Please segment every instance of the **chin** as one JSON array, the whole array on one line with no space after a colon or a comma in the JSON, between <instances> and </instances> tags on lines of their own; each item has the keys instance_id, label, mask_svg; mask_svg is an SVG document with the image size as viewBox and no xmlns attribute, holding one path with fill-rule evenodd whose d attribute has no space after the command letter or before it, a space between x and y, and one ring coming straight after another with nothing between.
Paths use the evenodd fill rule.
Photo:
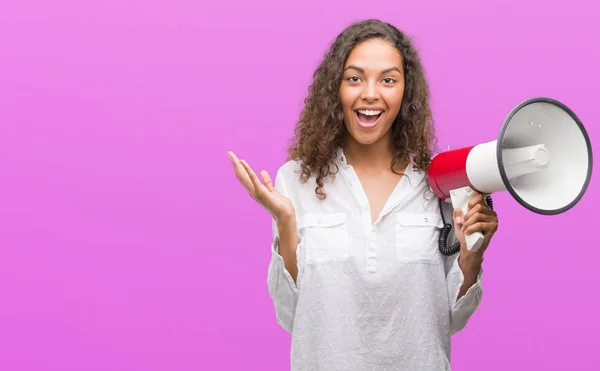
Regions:
<instances>
[{"instance_id":1,"label":"chin","mask_svg":"<svg viewBox=\"0 0 600 371\"><path fill-rule=\"evenodd\" d=\"M349 133L352 138L358 143L362 145L371 145L376 143L382 139L385 135L385 132L376 132L366 133L359 129L350 130Z\"/></svg>"}]
</instances>

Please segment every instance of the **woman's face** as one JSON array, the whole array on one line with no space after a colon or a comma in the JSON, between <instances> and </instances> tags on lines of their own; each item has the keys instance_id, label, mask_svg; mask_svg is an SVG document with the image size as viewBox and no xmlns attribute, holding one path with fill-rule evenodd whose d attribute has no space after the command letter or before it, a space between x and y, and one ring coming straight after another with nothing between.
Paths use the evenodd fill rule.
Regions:
<instances>
[{"instance_id":1,"label":"woman's face","mask_svg":"<svg viewBox=\"0 0 600 371\"><path fill-rule=\"evenodd\" d=\"M404 91L404 72L402 66L402 59L398 50L389 42L379 39L370 39L355 46L348 58L344 67L344 73L340 89L340 95L345 125L351 137L361 144L368 145L390 137L390 129L400 110Z\"/></svg>"}]
</instances>

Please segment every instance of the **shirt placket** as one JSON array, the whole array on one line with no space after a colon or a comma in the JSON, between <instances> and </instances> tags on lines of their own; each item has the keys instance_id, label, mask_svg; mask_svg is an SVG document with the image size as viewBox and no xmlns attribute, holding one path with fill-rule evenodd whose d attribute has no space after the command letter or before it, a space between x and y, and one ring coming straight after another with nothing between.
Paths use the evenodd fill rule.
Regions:
<instances>
[{"instance_id":1,"label":"shirt placket","mask_svg":"<svg viewBox=\"0 0 600 371\"><path fill-rule=\"evenodd\" d=\"M378 227L384 217L398 207L408 194L407 187L404 187L404 177L395 188L375 223L371 223L371 214L369 202L365 192L356 173L352 167L346 164L342 156L342 163L345 165L342 170L351 187L353 195L359 206L362 224L367 238L366 245L366 268L368 272L376 272L378 255L377 236Z\"/></svg>"},{"instance_id":2,"label":"shirt placket","mask_svg":"<svg viewBox=\"0 0 600 371\"><path fill-rule=\"evenodd\" d=\"M349 183L353 195L359 206L359 214L361 218L363 229L366 233L366 268L368 272L376 272L376 268L378 255L377 240L377 227L380 221L379 219L374 223L371 222L371 211L367 196L363 189L359 179L355 171L349 165L342 170Z\"/></svg>"}]
</instances>

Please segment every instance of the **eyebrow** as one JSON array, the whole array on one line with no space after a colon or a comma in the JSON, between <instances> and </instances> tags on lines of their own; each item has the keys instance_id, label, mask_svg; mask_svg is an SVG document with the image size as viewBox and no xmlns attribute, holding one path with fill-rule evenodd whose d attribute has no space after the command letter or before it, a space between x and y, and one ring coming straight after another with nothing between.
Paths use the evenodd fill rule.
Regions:
<instances>
[{"instance_id":1,"label":"eyebrow","mask_svg":"<svg viewBox=\"0 0 600 371\"><path fill-rule=\"evenodd\" d=\"M365 72L364 69L357 66L352 65L348 65L344 70L353 69L363 73ZM396 67L390 67L392 68L388 68L381 71L381 74L384 74L392 71L396 71L400 73L401 73L400 69Z\"/></svg>"}]
</instances>

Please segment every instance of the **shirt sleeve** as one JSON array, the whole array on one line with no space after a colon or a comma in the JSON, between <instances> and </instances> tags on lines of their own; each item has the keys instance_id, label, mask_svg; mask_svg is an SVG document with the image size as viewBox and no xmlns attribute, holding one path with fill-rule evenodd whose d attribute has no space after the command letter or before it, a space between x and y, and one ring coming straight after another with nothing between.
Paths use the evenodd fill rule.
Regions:
<instances>
[{"instance_id":1,"label":"shirt sleeve","mask_svg":"<svg viewBox=\"0 0 600 371\"><path fill-rule=\"evenodd\" d=\"M459 300L457 299L462 285L464 281L464 275L458 264L459 253L450 256L446 257L445 266L447 290L449 297L450 317L451 321L450 334L453 335L464 329L473 314L480 304L482 299L482 288L483 268L480 269L476 281ZM454 233L454 226L452 231L448 237L448 244L451 245L458 241ZM445 217L447 221L453 225L452 216L452 210L451 207L445 211Z\"/></svg>"},{"instance_id":2,"label":"shirt sleeve","mask_svg":"<svg viewBox=\"0 0 600 371\"><path fill-rule=\"evenodd\" d=\"M271 247L271 254L267 279L269 294L273 302L277 321L280 326L290 333L292 332L295 314L295 311L299 293L298 287L285 267L284 261L282 257L279 253L279 239L276 221L272 220L273 240ZM282 173L278 171L275 182L275 189L282 194L289 197L286 191ZM299 244L298 249L302 243L302 239L298 235Z\"/></svg>"}]
</instances>

